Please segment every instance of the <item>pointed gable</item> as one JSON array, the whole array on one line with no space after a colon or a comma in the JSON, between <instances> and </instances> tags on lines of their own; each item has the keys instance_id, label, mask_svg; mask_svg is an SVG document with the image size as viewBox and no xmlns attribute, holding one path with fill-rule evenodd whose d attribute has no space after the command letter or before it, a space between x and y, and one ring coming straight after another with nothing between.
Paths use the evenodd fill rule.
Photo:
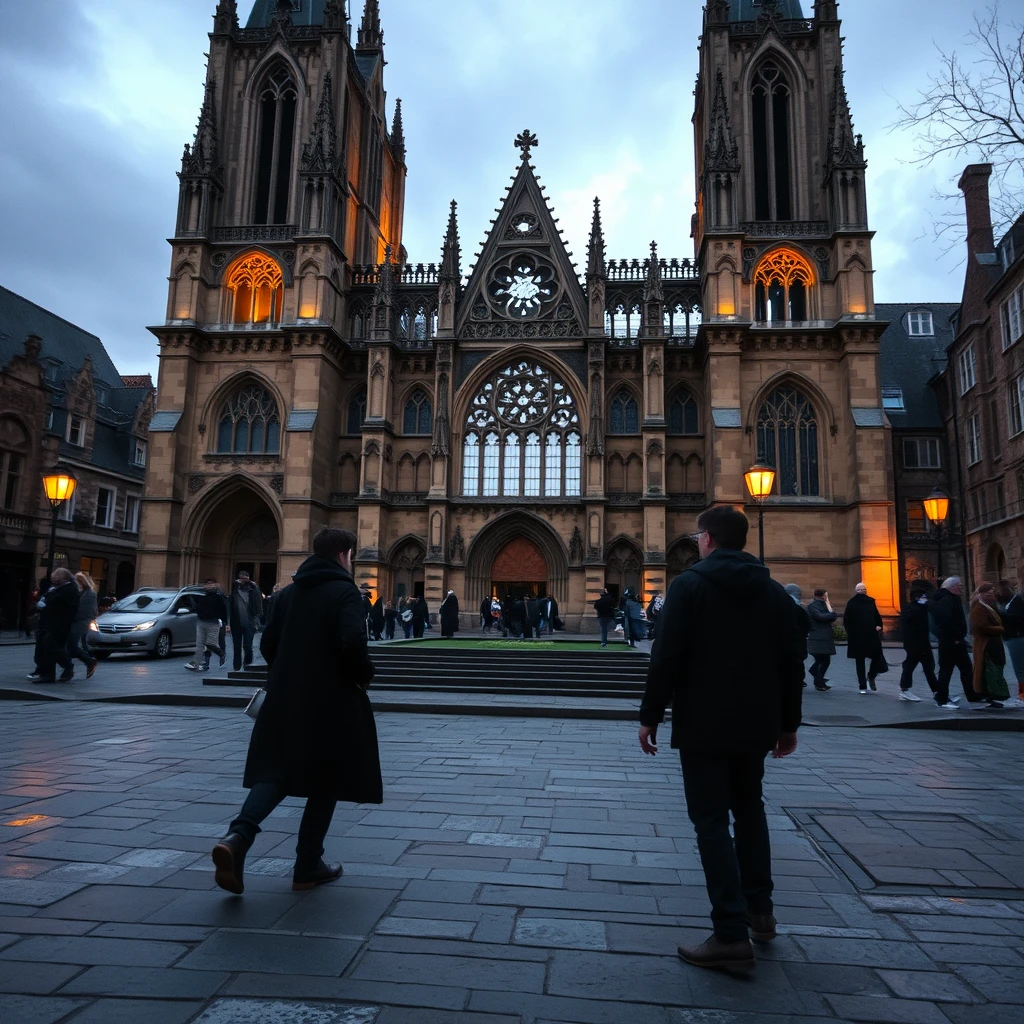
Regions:
<instances>
[{"instance_id":1,"label":"pointed gable","mask_svg":"<svg viewBox=\"0 0 1024 1024\"><path fill-rule=\"evenodd\" d=\"M522 161L470 275L457 320L457 336L464 338L534 338L583 336L586 332L587 312L585 296L576 271L529 156L537 138L526 131L515 142L523 151Z\"/></svg>"}]
</instances>

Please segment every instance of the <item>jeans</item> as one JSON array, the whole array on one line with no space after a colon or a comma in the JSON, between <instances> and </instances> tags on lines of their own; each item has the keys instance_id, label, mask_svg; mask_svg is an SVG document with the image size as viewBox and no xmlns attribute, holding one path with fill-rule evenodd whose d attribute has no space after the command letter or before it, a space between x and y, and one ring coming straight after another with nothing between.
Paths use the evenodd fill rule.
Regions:
<instances>
[{"instance_id":1,"label":"jeans","mask_svg":"<svg viewBox=\"0 0 1024 1024\"><path fill-rule=\"evenodd\" d=\"M296 852L296 870L311 870L318 865L324 851L323 842L332 820L337 801L331 798L311 796L307 800L299 828ZM253 785L238 816L230 825L229 832L238 834L250 845L261 830L259 826L288 794L281 784L264 782Z\"/></svg>"},{"instance_id":2,"label":"jeans","mask_svg":"<svg viewBox=\"0 0 1024 1024\"><path fill-rule=\"evenodd\" d=\"M601 641L603 647L607 645L609 630L613 628L614 620L612 617L607 617L599 616L598 620L601 633Z\"/></svg>"},{"instance_id":3,"label":"jeans","mask_svg":"<svg viewBox=\"0 0 1024 1024\"><path fill-rule=\"evenodd\" d=\"M765 753L721 753L681 750L680 755L688 814L696 832L699 853L705 876L715 936L722 942L738 942L747 939L747 914L769 914L773 911L770 840L762 798ZM733 818L734 839L729 832L730 810Z\"/></svg>"},{"instance_id":4,"label":"jeans","mask_svg":"<svg viewBox=\"0 0 1024 1024\"><path fill-rule=\"evenodd\" d=\"M67 652L70 659L78 658L87 666L91 665L95 659L89 649L87 642L88 623L78 623L72 626L67 645Z\"/></svg>"},{"instance_id":5,"label":"jeans","mask_svg":"<svg viewBox=\"0 0 1024 1024\"><path fill-rule=\"evenodd\" d=\"M959 670L960 678L966 700L972 704L986 699L973 691L973 667L970 654L964 641L940 641L938 649L938 691L935 699L941 704L949 702L949 686L954 668Z\"/></svg>"},{"instance_id":6,"label":"jeans","mask_svg":"<svg viewBox=\"0 0 1024 1024\"><path fill-rule=\"evenodd\" d=\"M545 618L541 618L537 631L537 637L542 637L546 628L553 636L553 630L549 620Z\"/></svg>"},{"instance_id":7,"label":"jeans","mask_svg":"<svg viewBox=\"0 0 1024 1024\"><path fill-rule=\"evenodd\" d=\"M408 621L402 620L401 624L403 631L405 640L411 638L413 629L412 622Z\"/></svg>"},{"instance_id":8,"label":"jeans","mask_svg":"<svg viewBox=\"0 0 1024 1024\"><path fill-rule=\"evenodd\" d=\"M831 662L831 654L813 654L814 661L810 670L811 677L816 688L823 688L825 677Z\"/></svg>"},{"instance_id":9,"label":"jeans","mask_svg":"<svg viewBox=\"0 0 1024 1024\"><path fill-rule=\"evenodd\" d=\"M1019 695L1024 696L1024 637L1009 639L1003 642L1010 659L1017 682Z\"/></svg>"},{"instance_id":10,"label":"jeans","mask_svg":"<svg viewBox=\"0 0 1024 1024\"><path fill-rule=\"evenodd\" d=\"M219 654L221 650L219 637L220 629L220 621L208 621L198 620L197 625L196 647L193 664L209 666L210 652Z\"/></svg>"},{"instance_id":11,"label":"jeans","mask_svg":"<svg viewBox=\"0 0 1024 1024\"><path fill-rule=\"evenodd\" d=\"M919 663L924 671L926 680L933 694L938 696L939 688L935 673L934 658L930 646L919 650L907 650L905 660L903 664L900 685L901 691L911 690L914 670Z\"/></svg>"},{"instance_id":12,"label":"jeans","mask_svg":"<svg viewBox=\"0 0 1024 1024\"><path fill-rule=\"evenodd\" d=\"M233 643L233 666L235 671L239 671L243 664L243 648L244 650L244 663L247 667L253 660L252 646L255 633L255 626L251 623L244 626L233 627L231 632Z\"/></svg>"}]
</instances>

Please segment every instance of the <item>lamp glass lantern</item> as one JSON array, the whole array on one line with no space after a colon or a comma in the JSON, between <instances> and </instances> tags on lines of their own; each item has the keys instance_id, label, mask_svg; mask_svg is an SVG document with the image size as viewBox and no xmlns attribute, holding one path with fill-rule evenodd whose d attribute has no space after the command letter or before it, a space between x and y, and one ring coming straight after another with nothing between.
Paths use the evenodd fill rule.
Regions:
<instances>
[{"instance_id":1,"label":"lamp glass lantern","mask_svg":"<svg viewBox=\"0 0 1024 1024\"><path fill-rule=\"evenodd\" d=\"M758 464L747 471L744 475L746 485L751 496L756 502L761 502L770 495L773 489L776 473L773 468Z\"/></svg>"},{"instance_id":2,"label":"lamp glass lantern","mask_svg":"<svg viewBox=\"0 0 1024 1024\"><path fill-rule=\"evenodd\" d=\"M52 507L56 510L64 502L72 498L77 484L77 480L71 471L66 471L56 469L43 474L42 478L45 494Z\"/></svg>"},{"instance_id":3,"label":"lamp glass lantern","mask_svg":"<svg viewBox=\"0 0 1024 1024\"><path fill-rule=\"evenodd\" d=\"M937 485L923 502L925 514L931 522L940 525L944 523L947 517L950 499Z\"/></svg>"}]
</instances>

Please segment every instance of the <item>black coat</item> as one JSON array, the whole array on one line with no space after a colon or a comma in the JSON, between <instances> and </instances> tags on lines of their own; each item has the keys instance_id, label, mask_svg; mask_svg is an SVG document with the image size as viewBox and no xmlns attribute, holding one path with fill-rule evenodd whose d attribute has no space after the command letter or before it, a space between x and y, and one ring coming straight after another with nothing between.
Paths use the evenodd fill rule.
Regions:
<instances>
[{"instance_id":1,"label":"black coat","mask_svg":"<svg viewBox=\"0 0 1024 1024\"><path fill-rule=\"evenodd\" d=\"M775 744L780 732L794 733L800 725L803 677L802 642L792 600L756 557L741 551L718 549L674 579L662 608L639 719L650 727L662 722L667 704L672 703L672 747L720 752L767 753Z\"/></svg>"},{"instance_id":2,"label":"black coat","mask_svg":"<svg viewBox=\"0 0 1024 1024\"><path fill-rule=\"evenodd\" d=\"M901 612L901 625L903 644L904 649L910 654L917 654L930 649L930 632L928 606L914 601Z\"/></svg>"},{"instance_id":3,"label":"black coat","mask_svg":"<svg viewBox=\"0 0 1024 1024\"><path fill-rule=\"evenodd\" d=\"M63 637L67 637L76 618L80 601L80 592L76 581L72 581L52 588L45 594L46 622L46 629L51 639Z\"/></svg>"},{"instance_id":4,"label":"black coat","mask_svg":"<svg viewBox=\"0 0 1024 1024\"><path fill-rule=\"evenodd\" d=\"M797 623L797 627L802 639L802 645L801 647L803 659L807 658L809 651L808 639L811 628L811 621L807 610L797 601L793 601Z\"/></svg>"},{"instance_id":5,"label":"black coat","mask_svg":"<svg viewBox=\"0 0 1024 1024\"><path fill-rule=\"evenodd\" d=\"M212 591L205 591L196 598L196 611L198 620L206 622L228 621L228 610L227 599L219 588ZM274 600L274 595L267 601L267 615L268 621Z\"/></svg>"},{"instance_id":6,"label":"black coat","mask_svg":"<svg viewBox=\"0 0 1024 1024\"><path fill-rule=\"evenodd\" d=\"M531 627L535 628L539 626L541 615L539 601L535 598L530 598L525 603L526 620Z\"/></svg>"},{"instance_id":7,"label":"black coat","mask_svg":"<svg viewBox=\"0 0 1024 1024\"><path fill-rule=\"evenodd\" d=\"M1024 637L1024 594L1019 592L1014 594L1001 613L1004 629L1003 640L1018 639Z\"/></svg>"},{"instance_id":8,"label":"black coat","mask_svg":"<svg viewBox=\"0 0 1024 1024\"><path fill-rule=\"evenodd\" d=\"M442 602L439 611L441 631L443 636L450 636L457 632L459 624L459 606L457 598L454 594L448 594Z\"/></svg>"},{"instance_id":9,"label":"black coat","mask_svg":"<svg viewBox=\"0 0 1024 1024\"><path fill-rule=\"evenodd\" d=\"M838 613L829 610L824 600L816 597L808 606L806 610L810 623L810 630L807 640L807 650L810 655L834 655L836 651L832 624L839 618Z\"/></svg>"},{"instance_id":10,"label":"black coat","mask_svg":"<svg viewBox=\"0 0 1024 1024\"><path fill-rule=\"evenodd\" d=\"M615 602L613 597L609 594L602 594L594 603L594 608L599 618L613 618L615 611Z\"/></svg>"},{"instance_id":11,"label":"black coat","mask_svg":"<svg viewBox=\"0 0 1024 1024\"><path fill-rule=\"evenodd\" d=\"M382 803L383 793L376 730L371 706L365 691L375 671L369 657L360 595L349 573L338 564L314 555L305 560L295 575L294 583L279 592L274 615L262 637L260 649L269 666L267 694L252 732L243 783L248 788L262 781L284 784L288 795L303 797L313 795L361 803Z\"/></svg>"},{"instance_id":12,"label":"black coat","mask_svg":"<svg viewBox=\"0 0 1024 1024\"><path fill-rule=\"evenodd\" d=\"M232 630L237 630L246 625L256 628L263 616L263 600L259 588L251 581L243 586L236 581L232 589L228 604L229 608L230 624Z\"/></svg>"},{"instance_id":13,"label":"black coat","mask_svg":"<svg viewBox=\"0 0 1024 1024\"><path fill-rule=\"evenodd\" d=\"M967 622L963 605L959 597L947 589L939 588L929 595L929 610L934 632L941 646L963 642L967 634Z\"/></svg>"},{"instance_id":14,"label":"black coat","mask_svg":"<svg viewBox=\"0 0 1024 1024\"><path fill-rule=\"evenodd\" d=\"M847 604L844 613L844 624L848 639L847 658L873 658L882 655L881 635L877 628L883 624L874 599L865 594L855 594Z\"/></svg>"}]
</instances>

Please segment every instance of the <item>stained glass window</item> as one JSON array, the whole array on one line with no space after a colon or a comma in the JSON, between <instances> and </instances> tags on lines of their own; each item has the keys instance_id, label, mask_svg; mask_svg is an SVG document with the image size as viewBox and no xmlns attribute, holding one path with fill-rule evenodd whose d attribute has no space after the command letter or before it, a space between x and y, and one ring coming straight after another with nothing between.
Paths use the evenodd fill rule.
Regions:
<instances>
[{"instance_id":1,"label":"stained glass window","mask_svg":"<svg viewBox=\"0 0 1024 1024\"><path fill-rule=\"evenodd\" d=\"M609 434L639 434L639 419L638 406L636 400L630 392L623 388L616 393L611 402L610 413Z\"/></svg>"},{"instance_id":2,"label":"stained glass window","mask_svg":"<svg viewBox=\"0 0 1024 1024\"><path fill-rule=\"evenodd\" d=\"M676 393L670 404L668 422L668 433L676 435L687 435L700 433L697 403L690 392L684 390Z\"/></svg>"},{"instance_id":3,"label":"stained glass window","mask_svg":"<svg viewBox=\"0 0 1024 1024\"><path fill-rule=\"evenodd\" d=\"M430 398L422 391L417 389L410 397L406 404L403 419L403 433L408 434L418 434L425 435L431 433L431 424L432 414Z\"/></svg>"},{"instance_id":4,"label":"stained glass window","mask_svg":"<svg viewBox=\"0 0 1024 1024\"><path fill-rule=\"evenodd\" d=\"M793 387L780 387L769 394L760 410L757 422L757 461L776 470L775 493L784 496L816 496L820 495L818 456L818 428L814 407L806 395Z\"/></svg>"},{"instance_id":5,"label":"stained glass window","mask_svg":"<svg viewBox=\"0 0 1024 1024\"><path fill-rule=\"evenodd\" d=\"M280 434L279 417L275 401L267 391L257 385L250 385L237 392L223 407L218 426L216 452L224 454L275 454L279 452Z\"/></svg>"}]
</instances>

